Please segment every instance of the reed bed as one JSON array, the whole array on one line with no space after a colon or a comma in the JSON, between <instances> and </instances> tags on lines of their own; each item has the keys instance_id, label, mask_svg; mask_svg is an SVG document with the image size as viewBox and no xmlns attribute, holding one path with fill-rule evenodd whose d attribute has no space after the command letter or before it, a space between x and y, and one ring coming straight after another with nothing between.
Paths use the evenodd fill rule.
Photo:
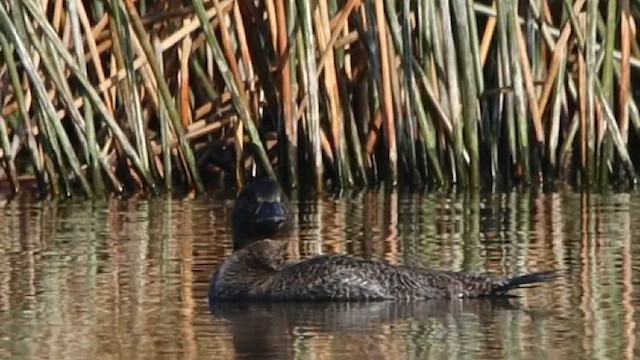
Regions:
<instances>
[{"instance_id":1,"label":"reed bed","mask_svg":"<svg viewBox=\"0 0 640 360\"><path fill-rule=\"evenodd\" d=\"M495 0L383 1L341 0L319 1L268 0L264 1L128 1L0 0L0 102L0 179L16 193L31 183L43 194L98 196L107 192L187 190L201 192L212 182L228 179L241 183L246 176L276 176L289 186L339 187L364 186L378 183L470 187L566 181L583 187L628 186L637 183L639 113L632 85L638 76L640 52L635 24L637 4L626 1Z\"/></svg>"}]
</instances>

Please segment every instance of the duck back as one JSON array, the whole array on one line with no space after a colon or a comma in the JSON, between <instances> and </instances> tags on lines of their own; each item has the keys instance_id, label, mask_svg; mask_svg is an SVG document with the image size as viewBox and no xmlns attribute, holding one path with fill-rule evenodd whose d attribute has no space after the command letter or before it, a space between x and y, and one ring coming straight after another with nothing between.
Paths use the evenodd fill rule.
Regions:
<instances>
[{"instance_id":1,"label":"duck back","mask_svg":"<svg viewBox=\"0 0 640 360\"><path fill-rule=\"evenodd\" d=\"M497 279L484 275L476 275L460 272L434 270L404 266L398 266L379 261L367 260L346 255L324 255L293 263L288 263L277 256L282 246L280 241L265 240L254 243L235 253L224 263L216 277L218 282L211 285L216 291L211 294L211 301L239 300L244 301L382 301L387 300L408 301L428 299L494 297L506 296L510 290L554 279L558 274L554 272L535 273L508 279Z\"/></svg>"}]
</instances>

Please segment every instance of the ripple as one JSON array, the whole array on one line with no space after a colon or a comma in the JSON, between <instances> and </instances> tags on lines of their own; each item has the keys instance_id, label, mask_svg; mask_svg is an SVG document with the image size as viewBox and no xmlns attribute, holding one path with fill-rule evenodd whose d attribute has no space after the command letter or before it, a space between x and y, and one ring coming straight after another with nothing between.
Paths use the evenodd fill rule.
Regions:
<instances>
[{"instance_id":1,"label":"ripple","mask_svg":"<svg viewBox=\"0 0 640 360\"><path fill-rule=\"evenodd\" d=\"M633 224L640 214L639 194L512 193L486 194L397 193L380 191L294 201L300 256L308 257L323 253L345 253L402 264L505 275L548 269L564 269L567 273L557 282L521 292L522 297L507 304L476 301L352 304L233 304L210 313L206 301L210 277L219 262L231 252L230 223L232 204L225 197L190 200L156 199L111 200L101 203L75 201L55 202L32 202L27 199L4 203L0 215L0 337L0 358L48 358L65 359L109 357L306 358L319 354L339 358L624 358L630 359L638 354L637 331L640 277L640 232Z\"/></svg>"}]
</instances>

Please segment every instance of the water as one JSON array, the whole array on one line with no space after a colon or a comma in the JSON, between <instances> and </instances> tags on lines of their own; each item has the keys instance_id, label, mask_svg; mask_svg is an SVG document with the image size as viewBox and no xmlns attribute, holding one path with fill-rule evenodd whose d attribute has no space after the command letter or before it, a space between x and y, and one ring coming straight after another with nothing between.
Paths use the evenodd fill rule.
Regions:
<instances>
[{"instance_id":1,"label":"water","mask_svg":"<svg viewBox=\"0 0 640 360\"><path fill-rule=\"evenodd\" d=\"M636 194L583 195L570 193L540 194L521 193L480 196L422 195L375 192L295 202L298 221L296 232L301 240L294 252L303 257L330 252L345 252L396 263L508 275L537 270L566 269L568 274L556 283L521 291L522 298L507 302L473 301L353 304L226 304L209 311L206 298L210 277L218 262L230 253L230 218L233 202L220 197L192 200L112 200L104 203L66 202L0 201L0 358L80 359L95 358L216 358L367 359L371 358L458 359L632 359L640 354L638 322L640 275L640 227L633 226L640 217L640 197Z\"/></svg>"}]
</instances>

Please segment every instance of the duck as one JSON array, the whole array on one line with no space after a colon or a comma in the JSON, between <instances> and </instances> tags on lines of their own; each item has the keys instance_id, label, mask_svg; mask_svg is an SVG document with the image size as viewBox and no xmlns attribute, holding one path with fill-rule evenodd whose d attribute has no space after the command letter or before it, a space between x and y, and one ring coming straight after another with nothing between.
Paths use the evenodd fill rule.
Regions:
<instances>
[{"instance_id":1,"label":"duck","mask_svg":"<svg viewBox=\"0 0 640 360\"><path fill-rule=\"evenodd\" d=\"M282 190L278 182L270 178L254 180L245 186L236 199L232 216L232 236L233 250L237 251L250 244L266 239L287 239L291 234L293 221L291 208L288 199Z\"/></svg>"},{"instance_id":2,"label":"duck","mask_svg":"<svg viewBox=\"0 0 640 360\"><path fill-rule=\"evenodd\" d=\"M341 301L356 302L389 301L412 301L434 299L493 298L515 297L513 290L535 286L559 278L559 271L544 271L509 277L500 278L489 275L390 264L379 260L369 260L345 254L327 254L297 261L289 260L287 256L288 241L297 241L291 234L292 212L287 199L276 180L264 179L249 183L238 195L232 217L234 251L220 265L212 277L209 294L209 304L230 301L259 302Z\"/></svg>"}]
</instances>

